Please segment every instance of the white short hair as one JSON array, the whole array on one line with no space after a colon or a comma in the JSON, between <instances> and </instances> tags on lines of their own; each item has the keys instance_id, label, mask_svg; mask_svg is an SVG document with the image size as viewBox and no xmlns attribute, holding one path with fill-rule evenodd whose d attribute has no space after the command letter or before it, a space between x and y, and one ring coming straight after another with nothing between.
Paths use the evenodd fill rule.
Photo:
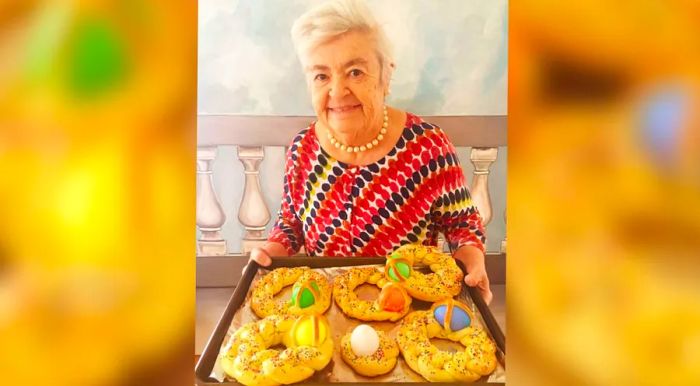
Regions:
<instances>
[{"instance_id":1,"label":"white short hair","mask_svg":"<svg viewBox=\"0 0 700 386\"><path fill-rule=\"evenodd\" d=\"M301 58L305 51L316 46L350 31L357 31L364 32L375 38L377 46L377 54L381 70L381 79L388 82L394 62L391 46L382 28L377 22L364 0L333 0L321 4L311 9L299 17L294 23L291 30L292 39L298 55Z\"/></svg>"}]
</instances>

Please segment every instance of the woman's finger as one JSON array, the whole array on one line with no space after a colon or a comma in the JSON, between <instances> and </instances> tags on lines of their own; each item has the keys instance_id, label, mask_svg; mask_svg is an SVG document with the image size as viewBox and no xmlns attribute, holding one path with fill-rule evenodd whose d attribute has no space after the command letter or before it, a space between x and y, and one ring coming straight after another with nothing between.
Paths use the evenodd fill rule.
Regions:
<instances>
[{"instance_id":1,"label":"woman's finger","mask_svg":"<svg viewBox=\"0 0 700 386\"><path fill-rule=\"evenodd\" d=\"M253 260L262 266L269 266L271 263L271 258L266 251L261 248L252 248L250 255L249 260ZM249 263L242 268L241 274L243 274Z\"/></svg>"},{"instance_id":2,"label":"woman's finger","mask_svg":"<svg viewBox=\"0 0 700 386\"><path fill-rule=\"evenodd\" d=\"M482 297L487 305L490 303L493 297L492 291L490 290L490 286L488 277L484 272L484 274L478 284L478 287L482 295Z\"/></svg>"},{"instance_id":3,"label":"woman's finger","mask_svg":"<svg viewBox=\"0 0 700 386\"><path fill-rule=\"evenodd\" d=\"M256 262L264 267L266 267L272 263L272 260L265 250L261 248L252 248L254 249L250 251L250 257L251 259L256 261Z\"/></svg>"},{"instance_id":4,"label":"woman's finger","mask_svg":"<svg viewBox=\"0 0 700 386\"><path fill-rule=\"evenodd\" d=\"M479 274L477 272L474 272L467 274L464 279L465 283L470 287L474 287L478 285L481 279Z\"/></svg>"},{"instance_id":5,"label":"woman's finger","mask_svg":"<svg viewBox=\"0 0 700 386\"><path fill-rule=\"evenodd\" d=\"M271 263L271 259L269 255L265 252L261 250L260 250L255 253L251 253L251 257L259 264L263 266L269 266Z\"/></svg>"},{"instance_id":6,"label":"woman's finger","mask_svg":"<svg viewBox=\"0 0 700 386\"><path fill-rule=\"evenodd\" d=\"M486 280L488 284L488 279L486 273L483 269L476 269L467 274L464 279L465 283L470 287L474 287L478 285L485 280Z\"/></svg>"},{"instance_id":7,"label":"woman's finger","mask_svg":"<svg viewBox=\"0 0 700 386\"><path fill-rule=\"evenodd\" d=\"M491 302L493 298L493 295L489 288L485 289L487 290L481 290L482 294L482 296L486 304L489 305Z\"/></svg>"}]
</instances>

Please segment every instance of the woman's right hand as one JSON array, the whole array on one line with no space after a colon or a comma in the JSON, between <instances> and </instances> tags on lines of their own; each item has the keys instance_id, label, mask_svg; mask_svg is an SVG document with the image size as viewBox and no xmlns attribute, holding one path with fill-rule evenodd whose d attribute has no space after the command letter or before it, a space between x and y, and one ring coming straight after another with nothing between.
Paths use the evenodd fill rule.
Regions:
<instances>
[{"instance_id":1,"label":"woman's right hand","mask_svg":"<svg viewBox=\"0 0 700 386\"><path fill-rule=\"evenodd\" d=\"M248 262L243 266L241 273L242 276L251 261L256 261L260 265L266 267L271 264L271 257L265 249L259 247L255 247L251 249Z\"/></svg>"},{"instance_id":2,"label":"woman's right hand","mask_svg":"<svg viewBox=\"0 0 700 386\"><path fill-rule=\"evenodd\" d=\"M265 249L259 247L255 247L251 249L249 261L252 260L256 261L259 265L267 267L272 263L271 257Z\"/></svg>"},{"instance_id":3,"label":"woman's right hand","mask_svg":"<svg viewBox=\"0 0 700 386\"><path fill-rule=\"evenodd\" d=\"M248 263L252 260L256 261L259 265L266 267L270 266L272 262L272 256L286 256L288 253L282 244L274 242L267 242L261 247L256 247L252 248L250 253ZM243 268L242 273L243 273L248 265L247 263Z\"/></svg>"}]
</instances>

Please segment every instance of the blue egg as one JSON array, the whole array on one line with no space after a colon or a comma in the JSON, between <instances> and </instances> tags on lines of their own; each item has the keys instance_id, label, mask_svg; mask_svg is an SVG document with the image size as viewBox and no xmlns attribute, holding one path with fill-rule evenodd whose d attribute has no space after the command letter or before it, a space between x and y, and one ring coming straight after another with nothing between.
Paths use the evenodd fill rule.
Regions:
<instances>
[{"instance_id":1,"label":"blue egg","mask_svg":"<svg viewBox=\"0 0 700 386\"><path fill-rule=\"evenodd\" d=\"M463 329L469 326L471 322L469 315L462 309L458 307L453 307L452 312L450 326L451 331L458 331Z\"/></svg>"},{"instance_id":2,"label":"blue egg","mask_svg":"<svg viewBox=\"0 0 700 386\"><path fill-rule=\"evenodd\" d=\"M436 307L434 310L434 317L438 322L440 325L444 327L444 321L446 313L447 307L444 305L443 305Z\"/></svg>"}]
</instances>

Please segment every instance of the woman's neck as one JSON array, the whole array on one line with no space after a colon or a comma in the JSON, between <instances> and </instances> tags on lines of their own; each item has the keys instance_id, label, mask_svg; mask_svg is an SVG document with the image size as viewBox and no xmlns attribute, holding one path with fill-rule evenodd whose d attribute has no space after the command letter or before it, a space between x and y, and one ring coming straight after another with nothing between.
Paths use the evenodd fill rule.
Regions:
<instances>
[{"instance_id":1,"label":"woman's neck","mask_svg":"<svg viewBox=\"0 0 700 386\"><path fill-rule=\"evenodd\" d=\"M365 128L358 128L350 131L342 132L335 131L327 127L326 128L340 144L347 146L357 147L365 145L375 140L380 133L384 119L384 114L381 113L374 117L371 123Z\"/></svg>"},{"instance_id":2,"label":"woman's neck","mask_svg":"<svg viewBox=\"0 0 700 386\"><path fill-rule=\"evenodd\" d=\"M394 146L396 142L401 135L406 119L406 113L402 111L388 108L389 124L387 128L387 132L382 140L378 145L364 151L350 153L335 147L327 136L328 128L322 125L316 125L316 133L319 141L323 149L334 158L342 162L353 165L366 165L377 161L386 155ZM381 127L381 123L369 139L362 137L356 138L361 142L350 142L351 145L367 143L376 137ZM343 143L344 139L335 138Z\"/></svg>"}]
</instances>

